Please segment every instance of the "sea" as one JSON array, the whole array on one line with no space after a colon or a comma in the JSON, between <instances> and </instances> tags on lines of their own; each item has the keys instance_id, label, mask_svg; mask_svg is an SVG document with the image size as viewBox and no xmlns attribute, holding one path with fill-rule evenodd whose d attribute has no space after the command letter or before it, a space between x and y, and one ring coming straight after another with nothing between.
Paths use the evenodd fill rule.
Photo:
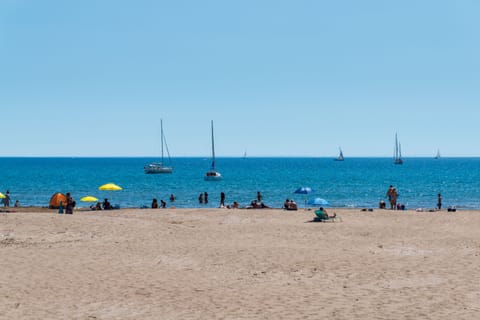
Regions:
<instances>
[{"instance_id":1,"label":"sea","mask_svg":"<svg viewBox=\"0 0 480 320\"><path fill-rule=\"evenodd\" d=\"M265 205L281 208L285 199L293 199L302 207L307 202L317 197L327 200L331 207L352 208L377 208L380 200L387 200L385 194L390 185L396 186L399 194L398 202L405 205L407 209L424 209L435 208L438 192L442 195L444 207L454 206L458 209L480 209L480 158L404 158L404 165L394 165L392 158L347 158L343 161L335 161L331 158L284 158L280 157L217 158L217 170L224 176L222 181L203 181L204 174L210 167L210 160L205 158L172 158L173 174L145 174L142 167L157 160L153 158L68 158L2 157L0 161L0 192L10 191L12 202L19 200L21 206L36 206L47 207L51 197L56 192L71 193L79 207L87 207L92 204L79 201L83 196L94 196L102 200L107 197L112 204L132 208L149 207L153 198L166 200L168 207L188 208L219 207L220 192L226 193L226 205L236 201L243 207L249 205L260 191ZM122 187L122 191L102 191L97 188L106 183L114 183ZM199 193L209 193L209 204L198 203ZM301 187L309 187L314 190L308 194L298 194L294 191ZM172 193L176 198L173 203L168 200Z\"/></svg>"}]
</instances>

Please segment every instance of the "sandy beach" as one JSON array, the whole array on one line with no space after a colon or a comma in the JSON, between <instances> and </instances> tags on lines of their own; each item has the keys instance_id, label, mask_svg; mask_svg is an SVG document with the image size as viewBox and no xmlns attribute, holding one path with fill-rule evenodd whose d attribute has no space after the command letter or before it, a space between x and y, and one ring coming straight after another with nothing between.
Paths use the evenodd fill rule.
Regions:
<instances>
[{"instance_id":1,"label":"sandy beach","mask_svg":"<svg viewBox=\"0 0 480 320\"><path fill-rule=\"evenodd\" d=\"M342 220L332 223L312 223L313 211L201 209L126 209L110 211L77 211L72 215L58 215L55 210L19 208L16 212L0 213L0 319L480 319L480 212L471 211L451 212L427 212L375 210L371 212L363 212L357 209L330 209L330 213L336 212Z\"/></svg>"}]
</instances>

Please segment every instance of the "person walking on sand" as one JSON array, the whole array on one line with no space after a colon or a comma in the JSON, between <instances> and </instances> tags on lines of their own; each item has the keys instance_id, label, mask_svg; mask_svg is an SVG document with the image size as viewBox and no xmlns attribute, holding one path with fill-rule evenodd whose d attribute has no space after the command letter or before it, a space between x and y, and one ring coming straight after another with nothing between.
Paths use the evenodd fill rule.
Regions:
<instances>
[{"instance_id":1,"label":"person walking on sand","mask_svg":"<svg viewBox=\"0 0 480 320\"><path fill-rule=\"evenodd\" d=\"M225 193L222 191L220 195L220 207L225 207Z\"/></svg>"},{"instance_id":2,"label":"person walking on sand","mask_svg":"<svg viewBox=\"0 0 480 320\"><path fill-rule=\"evenodd\" d=\"M442 197L440 193L438 193L437 200L437 209L440 210L441 210L442 204Z\"/></svg>"}]
</instances>

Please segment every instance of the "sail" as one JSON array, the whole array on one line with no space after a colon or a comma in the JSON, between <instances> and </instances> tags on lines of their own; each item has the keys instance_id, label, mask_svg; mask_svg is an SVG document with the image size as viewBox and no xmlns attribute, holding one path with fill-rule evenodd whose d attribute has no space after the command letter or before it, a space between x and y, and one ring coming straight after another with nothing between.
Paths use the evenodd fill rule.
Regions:
<instances>
[{"instance_id":1,"label":"sail","mask_svg":"<svg viewBox=\"0 0 480 320\"><path fill-rule=\"evenodd\" d=\"M171 161L167 143L166 144L166 139L163 130L163 121L161 118L161 140L160 138L161 144L161 161L156 163L151 163L145 166L144 168L144 172L149 174L156 173L172 173L173 169L173 168L170 164ZM165 163L164 148L167 152L168 158L168 165L165 165Z\"/></svg>"},{"instance_id":2,"label":"sail","mask_svg":"<svg viewBox=\"0 0 480 320\"><path fill-rule=\"evenodd\" d=\"M394 157L394 164L403 164L402 156L401 155L401 146L398 140L397 134L395 134L395 140Z\"/></svg>"},{"instance_id":3,"label":"sail","mask_svg":"<svg viewBox=\"0 0 480 320\"><path fill-rule=\"evenodd\" d=\"M341 148L339 148L339 156L333 160L337 161L344 161L344 158L343 153Z\"/></svg>"},{"instance_id":4,"label":"sail","mask_svg":"<svg viewBox=\"0 0 480 320\"><path fill-rule=\"evenodd\" d=\"M211 120L211 137L212 155L212 164L211 166L212 170L215 170L215 156L214 139L213 124L213 120Z\"/></svg>"},{"instance_id":5,"label":"sail","mask_svg":"<svg viewBox=\"0 0 480 320\"><path fill-rule=\"evenodd\" d=\"M212 157L211 168L206 174L204 178L204 180L209 181L214 181L221 180L222 178L221 173L217 172L215 167L216 163L215 154L214 137L213 124L213 119L211 122L211 131Z\"/></svg>"}]
</instances>

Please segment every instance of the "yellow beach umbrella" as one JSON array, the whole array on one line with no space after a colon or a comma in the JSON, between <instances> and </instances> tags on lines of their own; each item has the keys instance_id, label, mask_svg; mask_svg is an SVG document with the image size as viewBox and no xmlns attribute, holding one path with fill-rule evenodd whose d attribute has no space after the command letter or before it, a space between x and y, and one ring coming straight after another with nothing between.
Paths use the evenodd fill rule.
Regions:
<instances>
[{"instance_id":1,"label":"yellow beach umbrella","mask_svg":"<svg viewBox=\"0 0 480 320\"><path fill-rule=\"evenodd\" d=\"M80 200L80 201L87 202L94 202L98 201L98 198L91 196L84 196L86 197L82 197Z\"/></svg>"},{"instance_id":2,"label":"yellow beach umbrella","mask_svg":"<svg viewBox=\"0 0 480 320\"><path fill-rule=\"evenodd\" d=\"M2 193L0 191L0 198L3 199L7 197Z\"/></svg>"},{"instance_id":3,"label":"yellow beach umbrella","mask_svg":"<svg viewBox=\"0 0 480 320\"><path fill-rule=\"evenodd\" d=\"M123 189L119 186L113 183L108 183L99 187L99 190L103 190L116 191L122 190Z\"/></svg>"}]
</instances>

